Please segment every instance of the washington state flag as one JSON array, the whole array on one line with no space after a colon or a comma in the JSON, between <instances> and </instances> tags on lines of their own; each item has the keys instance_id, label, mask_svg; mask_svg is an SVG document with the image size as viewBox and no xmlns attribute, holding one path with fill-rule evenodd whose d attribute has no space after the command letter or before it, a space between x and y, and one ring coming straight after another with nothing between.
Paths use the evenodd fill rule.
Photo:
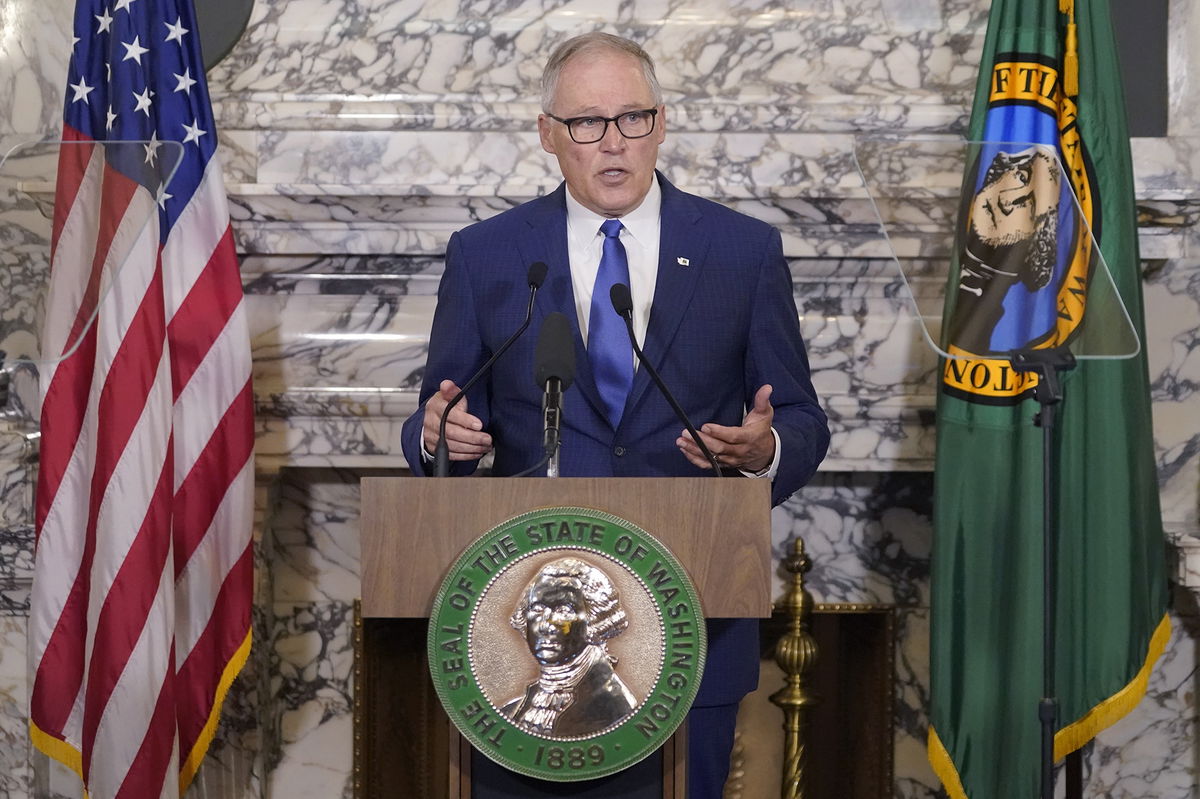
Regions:
<instances>
[{"instance_id":1,"label":"washington state flag","mask_svg":"<svg viewBox=\"0 0 1200 799\"><path fill-rule=\"evenodd\" d=\"M1169 638L1165 555L1154 458L1129 142L1107 0L993 0L968 138L982 143L969 149L942 331L943 360L938 401L932 604L929 759L951 798L1021 799L1038 795L1041 729L1037 709L1043 694L1043 431L1034 425L1036 376L1013 372L1007 354L1064 347L1081 358L1063 377L1063 400L1056 408L1054 485L1056 566L1054 693L1060 703L1053 748L1056 762L1135 707Z\"/></svg>"}]
</instances>

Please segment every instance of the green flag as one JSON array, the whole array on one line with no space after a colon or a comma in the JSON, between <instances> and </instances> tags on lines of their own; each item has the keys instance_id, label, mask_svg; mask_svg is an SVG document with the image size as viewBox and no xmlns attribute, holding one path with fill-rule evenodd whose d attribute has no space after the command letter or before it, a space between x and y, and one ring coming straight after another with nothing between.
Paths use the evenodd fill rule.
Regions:
<instances>
[{"instance_id":1,"label":"green flag","mask_svg":"<svg viewBox=\"0 0 1200 799\"><path fill-rule=\"evenodd\" d=\"M938 405L933 562L929 760L951 797L1013 799L1038 795L1041 730L1037 710L1042 693L1042 431L1032 423L1036 377L1014 375L1003 360L985 357L1017 349L1078 344L1082 319L1099 329L1091 286L1099 268L1080 216L1089 224L1140 340L1145 342L1130 151L1107 0L1058 0L993 0L971 120L969 139L1041 146L984 145L968 164L956 259L947 293L943 347L980 358L944 361ZM1125 360L1083 360L1064 377L1064 400L1057 408L1057 561L1055 691L1059 704L1055 760L1078 748L1135 706L1169 637L1164 545L1153 451L1147 366L1144 351Z\"/></svg>"}]
</instances>

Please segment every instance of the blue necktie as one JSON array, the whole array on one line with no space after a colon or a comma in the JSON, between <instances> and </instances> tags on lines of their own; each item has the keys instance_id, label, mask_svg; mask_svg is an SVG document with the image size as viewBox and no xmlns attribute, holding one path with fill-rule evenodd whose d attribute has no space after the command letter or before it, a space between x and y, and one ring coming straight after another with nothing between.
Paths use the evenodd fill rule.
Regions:
<instances>
[{"instance_id":1,"label":"blue necktie","mask_svg":"<svg viewBox=\"0 0 1200 799\"><path fill-rule=\"evenodd\" d=\"M593 292L590 311L587 349L597 387L608 412L608 418L614 429L619 425L625 402L633 383L633 353L623 319L613 309L610 294L611 287L617 283L629 284L629 269L625 250L619 239L622 225L619 220L611 219L604 222L600 229L605 236L602 255Z\"/></svg>"}]
</instances>

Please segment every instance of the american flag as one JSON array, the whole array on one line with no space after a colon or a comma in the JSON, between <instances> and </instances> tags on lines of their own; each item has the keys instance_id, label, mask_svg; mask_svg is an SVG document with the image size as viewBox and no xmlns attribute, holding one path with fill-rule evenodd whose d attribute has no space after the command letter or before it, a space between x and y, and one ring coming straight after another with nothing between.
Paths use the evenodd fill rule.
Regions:
<instances>
[{"instance_id":1,"label":"american flag","mask_svg":"<svg viewBox=\"0 0 1200 799\"><path fill-rule=\"evenodd\" d=\"M51 284L41 351L59 362L42 370L41 456L36 509L37 545L29 634L33 680L29 728L35 746L77 771L92 797L176 797L190 784L214 735L222 700L249 653L252 586L253 409L248 335L242 294L191 0L79 0L76 8L63 133L52 227ZM163 142L181 142L183 156L170 183L161 185L179 149Z\"/></svg>"}]
</instances>

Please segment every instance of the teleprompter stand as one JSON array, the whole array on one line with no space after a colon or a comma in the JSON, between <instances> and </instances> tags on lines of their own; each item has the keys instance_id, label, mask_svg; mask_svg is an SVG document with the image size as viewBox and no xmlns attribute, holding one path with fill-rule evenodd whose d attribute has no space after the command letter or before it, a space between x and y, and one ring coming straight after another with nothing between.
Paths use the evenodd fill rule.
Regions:
<instances>
[{"instance_id":1,"label":"teleprompter stand","mask_svg":"<svg viewBox=\"0 0 1200 799\"><path fill-rule=\"evenodd\" d=\"M944 361L1005 361L1014 373L1038 375L1033 395L1039 407L1032 420L1043 432L1043 688L1038 710L1040 729L1040 798L1053 799L1053 743L1060 708L1055 685L1059 454L1055 434L1057 407L1063 398L1063 374L1076 366L1076 360L1112 360L1134 357L1142 345L1092 232L1089 214L1081 205L1054 143L971 141L950 137L906 137L866 136L856 139L854 155L865 194L878 218L877 240L863 245L864 250L878 247L893 263L902 286L898 294L913 312L923 341ZM1082 770L1079 751L1067 755L1066 797L1081 797ZM997 196L1020 182L1021 206L1012 202L1014 195ZM1016 209L1033 213L1024 226ZM1037 238L1044 247L1040 254L1032 243Z\"/></svg>"},{"instance_id":2,"label":"teleprompter stand","mask_svg":"<svg viewBox=\"0 0 1200 799\"><path fill-rule=\"evenodd\" d=\"M1063 397L1061 374L1074 368L1076 364L1075 356L1063 346L1051 349L1015 351L1011 356L1011 367L1015 372L1036 374L1039 378L1033 394L1040 407L1034 418L1034 424L1042 429L1043 437L1043 693L1038 710L1041 727L1041 744L1040 799L1053 799L1054 789L1053 755L1055 730L1058 714L1058 702L1055 689L1057 542L1055 494L1056 466L1054 432L1058 405ZM1075 769L1070 771L1076 778L1082 777ZM1073 786L1068 786L1069 796ZM1076 795L1082 792L1076 787Z\"/></svg>"}]
</instances>

